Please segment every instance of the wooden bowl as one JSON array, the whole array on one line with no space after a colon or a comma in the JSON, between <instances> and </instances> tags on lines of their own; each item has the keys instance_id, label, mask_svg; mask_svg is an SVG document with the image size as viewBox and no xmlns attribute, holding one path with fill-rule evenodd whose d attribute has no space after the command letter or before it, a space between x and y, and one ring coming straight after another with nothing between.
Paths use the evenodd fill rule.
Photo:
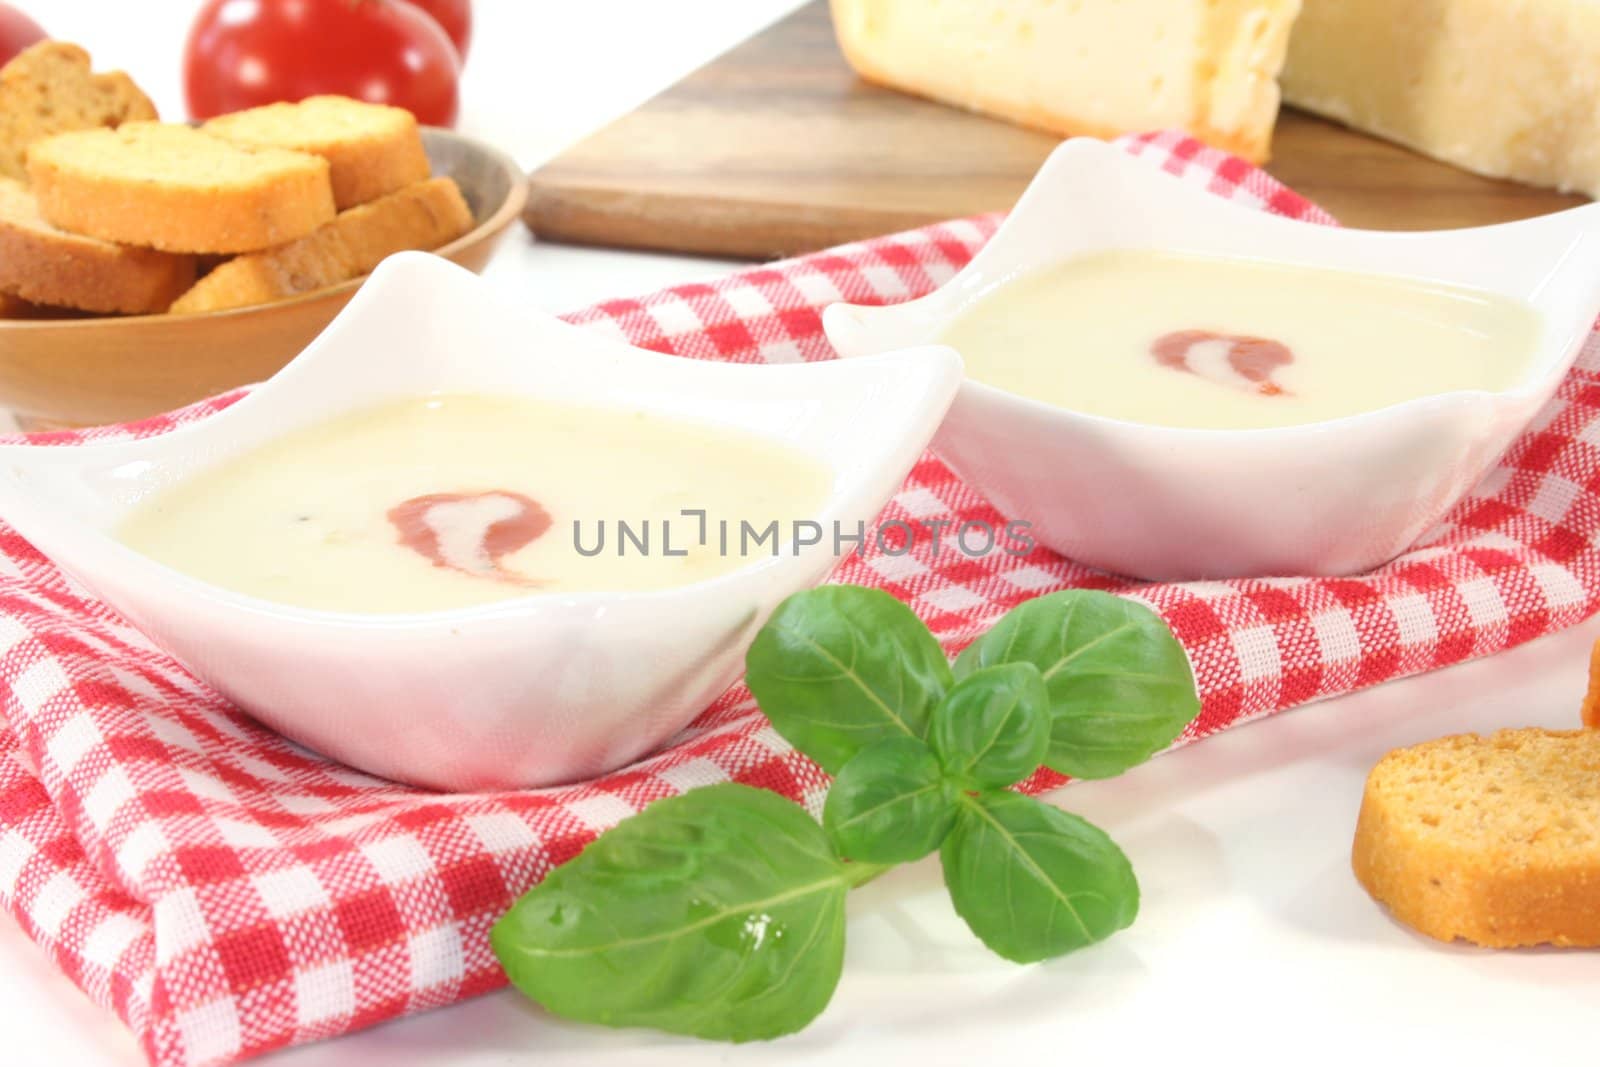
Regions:
<instances>
[{"instance_id":1,"label":"wooden bowl","mask_svg":"<svg viewBox=\"0 0 1600 1067\"><path fill-rule=\"evenodd\" d=\"M128 421L163 412L270 376L300 352L345 305L365 279L354 280L267 305L198 314L20 320L0 320L0 408L11 410L25 429L96 425ZM428 128L421 133L435 175L454 178L473 212L476 228L435 252L474 271L482 270L506 229L520 214L527 196L524 174L510 157L481 143L442 129Z\"/></svg>"}]
</instances>

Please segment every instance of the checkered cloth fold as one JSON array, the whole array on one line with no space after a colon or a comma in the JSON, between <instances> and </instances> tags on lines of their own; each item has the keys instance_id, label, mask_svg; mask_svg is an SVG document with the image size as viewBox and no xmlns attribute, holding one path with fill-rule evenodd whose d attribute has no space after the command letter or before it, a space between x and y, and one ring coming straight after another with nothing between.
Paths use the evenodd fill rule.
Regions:
<instances>
[{"instance_id":1,"label":"checkered cloth fold","mask_svg":"<svg viewBox=\"0 0 1600 1067\"><path fill-rule=\"evenodd\" d=\"M600 780L558 789L446 797L369 778L283 741L235 710L3 526L0 533L0 902L88 995L119 1014L157 1065L210 1065L347 1031L484 992L502 984L485 932L518 894L605 829L656 798L728 778L759 785L816 806L826 779L771 731L742 686L725 694L663 752ZM1367 577L1144 585L1115 580L1047 552L973 559L919 542L910 554L852 556L837 579L882 587L911 604L953 654L1020 600L1064 587L1093 586L1137 596L1165 616L1189 652L1204 697L1186 741L1304 702L1504 649L1588 617L1600 596L1595 540L1600 528L1600 351L1592 342L1557 396L1481 485L1408 554ZM920 295L948 279L996 228L988 215L849 246L638 299L612 301L570 316L576 322L682 357L749 361L829 358L818 312L829 301L890 302ZM1126 149L1173 173L1244 204L1316 223L1333 220L1256 169L1177 135L1126 138ZM921 460L887 511L889 520L1005 520L930 454ZM35 439L61 445L111 434L147 435L208 415L230 402L225 398L137 426ZM1041 773L1030 786L1045 789L1061 780Z\"/></svg>"}]
</instances>

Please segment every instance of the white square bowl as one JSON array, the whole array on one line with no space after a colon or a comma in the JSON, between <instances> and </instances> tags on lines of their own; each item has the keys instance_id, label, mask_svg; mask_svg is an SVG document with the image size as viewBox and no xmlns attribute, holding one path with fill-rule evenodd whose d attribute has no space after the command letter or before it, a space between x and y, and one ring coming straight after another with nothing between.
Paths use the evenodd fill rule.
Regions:
<instances>
[{"instance_id":1,"label":"white square bowl","mask_svg":"<svg viewBox=\"0 0 1600 1067\"><path fill-rule=\"evenodd\" d=\"M1258 259L1329 269L1404 277L1498 293L1531 304L1544 318L1537 355L1525 378L1504 392L1463 391L1443 393L1340 419L1274 429L1214 430L1169 428L1083 414L967 380L932 447L1011 519L1028 521L1038 541L1073 559L1109 571L1155 580L1287 575L1344 575L1368 570L1400 554L1477 482L1559 386L1600 313L1600 204L1498 226L1441 232L1381 233L1308 224L1244 208L1103 142L1076 138L1055 150L995 236L953 280L921 299L886 307L832 305L823 314L825 333L842 356L850 358L934 343L952 322L999 282L1073 257L1108 249L1144 249ZM1098 354L1062 343L1062 354L1091 376Z\"/></svg>"},{"instance_id":2,"label":"white square bowl","mask_svg":"<svg viewBox=\"0 0 1600 1067\"><path fill-rule=\"evenodd\" d=\"M413 614L369 615L306 610L243 596L183 575L123 546L112 534L129 510L152 493L294 429L389 400L438 392L524 395L582 406L635 408L745 431L782 442L824 463L833 473L832 491L814 519L827 529L871 521L895 492L931 438L960 382L960 360L948 349L900 353L861 362L755 366L689 360L641 350L517 305L465 270L423 253L388 259L329 328L283 371L230 409L192 426L152 439L61 448L0 447L0 517L209 684L267 725L321 752L378 775L440 789L463 790L540 786L601 774L650 751L679 730L737 677L753 633L784 596L821 581L837 563L832 537L690 586L643 593L536 594L474 608Z\"/></svg>"}]
</instances>

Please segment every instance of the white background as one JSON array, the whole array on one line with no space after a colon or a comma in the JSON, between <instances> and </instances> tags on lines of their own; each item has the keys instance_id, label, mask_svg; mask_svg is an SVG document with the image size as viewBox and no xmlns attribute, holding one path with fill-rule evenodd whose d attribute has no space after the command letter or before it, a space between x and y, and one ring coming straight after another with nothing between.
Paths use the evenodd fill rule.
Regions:
<instances>
[{"instance_id":1,"label":"white background","mask_svg":"<svg viewBox=\"0 0 1600 1067\"><path fill-rule=\"evenodd\" d=\"M1574 726L1585 679L1585 653L1600 629L1593 623L1502 656L1287 714L1170 755L1115 781L1070 787L1057 799L1107 828L1128 850L1143 884L1144 905L1137 925L1104 945L1047 965L1019 969L986 954L950 911L932 861L901 869L853 895L846 976L830 1011L803 1035L772 1044L732 1048L636 1032L608 1032L553 1020L509 991L264 1059L275 1067L557 1064L701 1063L1183 1062L1224 1060L1242 1064L1594 1062L1600 952L1492 952L1433 944L1395 925L1364 895L1348 871L1349 845L1365 772L1387 749L1451 732L1515 725ZM464 86L461 130L496 142L530 167L795 5L793 0L476 0L478 26ZM7 918L0 917L0 1000L5 1064L131 1067L142 1061L132 1038L58 974ZM124 67L144 84L168 117L181 117L179 61L187 21L199 0L24 0L23 5L54 34L83 42L103 65ZM518 227L490 268L489 277L546 309L561 310L730 269L715 261L538 246Z\"/></svg>"}]
</instances>

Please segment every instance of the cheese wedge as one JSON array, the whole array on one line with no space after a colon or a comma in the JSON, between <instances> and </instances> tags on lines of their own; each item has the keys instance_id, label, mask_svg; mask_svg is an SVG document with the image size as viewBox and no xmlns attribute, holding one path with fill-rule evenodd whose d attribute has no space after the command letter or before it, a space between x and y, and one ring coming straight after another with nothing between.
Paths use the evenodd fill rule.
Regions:
<instances>
[{"instance_id":1,"label":"cheese wedge","mask_svg":"<svg viewBox=\"0 0 1600 1067\"><path fill-rule=\"evenodd\" d=\"M1600 196L1600 4L1581 0L1307 0L1294 30L1281 83L1286 101L1481 174Z\"/></svg>"},{"instance_id":2,"label":"cheese wedge","mask_svg":"<svg viewBox=\"0 0 1600 1067\"><path fill-rule=\"evenodd\" d=\"M1279 102L1277 77L1300 0L962 0L831 0L835 28L843 54L864 79L1064 135L1108 136L1157 129L1179 129L1257 163L1266 159Z\"/></svg>"}]
</instances>

